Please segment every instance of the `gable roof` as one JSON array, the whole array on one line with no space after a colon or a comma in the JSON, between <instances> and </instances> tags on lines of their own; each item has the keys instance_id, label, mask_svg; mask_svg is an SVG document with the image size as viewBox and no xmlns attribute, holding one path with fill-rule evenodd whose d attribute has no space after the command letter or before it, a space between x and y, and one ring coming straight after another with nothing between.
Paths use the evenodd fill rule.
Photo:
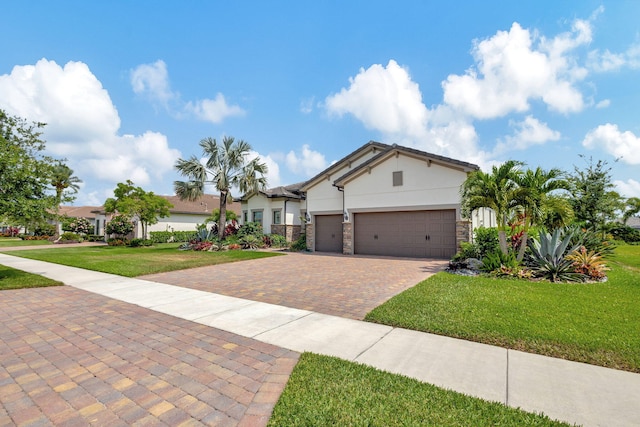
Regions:
<instances>
[{"instance_id":1,"label":"gable roof","mask_svg":"<svg viewBox=\"0 0 640 427\"><path fill-rule=\"evenodd\" d=\"M69 217L78 218L95 218L95 211L103 209L105 208L102 206L60 206L58 212L61 215L65 215Z\"/></svg>"},{"instance_id":2,"label":"gable roof","mask_svg":"<svg viewBox=\"0 0 640 427\"><path fill-rule=\"evenodd\" d=\"M298 183L285 186L280 186L267 189L263 191L251 192L244 195L239 198L234 199L234 201L239 202L245 201L257 194L261 194L268 198L280 198L295 199L300 200L304 198L304 194L301 190L301 186L305 183Z\"/></svg>"},{"instance_id":3,"label":"gable roof","mask_svg":"<svg viewBox=\"0 0 640 427\"><path fill-rule=\"evenodd\" d=\"M394 144L379 154L371 158L335 180L334 185L338 187L342 187L348 182L354 179L363 173L375 167L391 157L400 153L425 161L430 166L432 163L454 168L466 172L474 171L479 169L478 165L426 152Z\"/></svg>"},{"instance_id":4,"label":"gable roof","mask_svg":"<svg viewBox=\"0 0 640 427\"><path fill-rule=\"evenodd\" d=\"M360 158L367 153L372 151L374 152L379 150L383 151L387 150L390 146L376 141L370 141L359 148L331 165L327 168L305 182L301 186L300 190L305 192L310 188L317 184L320 181L326 178L336 171L356 160Z\"/></svg>"}]
</instances>

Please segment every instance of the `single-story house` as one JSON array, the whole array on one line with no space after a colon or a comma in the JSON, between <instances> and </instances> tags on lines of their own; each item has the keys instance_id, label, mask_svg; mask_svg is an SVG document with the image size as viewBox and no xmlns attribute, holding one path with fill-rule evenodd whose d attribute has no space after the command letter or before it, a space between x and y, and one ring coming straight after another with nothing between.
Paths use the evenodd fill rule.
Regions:
<instances>
[{"instance_id":1,"label":"single-story house","mask_svg":"<svg viewBox=\"0 0 640 427\"><path fill-rule=\"evenodd\" d=\"M640 230L640 217L633 216L635 217L631 217L626 221L626 225L630 227L635 229Z\"/></svg>"},{"instance_id":2,"label":"single-story house","mask_svg":"<svg viewBox=\"0 0 640 427\"><path fill-rule=\"evenodd\" d=\"M58 212L59 215L66 216L72 218L84 218L88 220L96 231L99 228L94 211L104 208L101 206L60 206ZM63 231L61 229L57 231L60 233ZM98 233L94 231L94 234L100 234ZM61 227L61 224L58 225Z\"/></svg>"},{"instance_id":3,"label":"single-story house","mask_svg":"<svg viewBox=\"0 0 640 427\"><path fill-rule=\"evenodd\" d=\"M264 234L278 234L284 236L289 243L298 239L302 231L301 203L305 195L299 190L303 183L286 186L281 186L247 194L234 201L240 202L242 214L240 223L255 222L262 224Z\"/></svg>"},{"instance_id":4,"label":"single-story house","mask_svg":"<svg viewBox=\"0 0 640 427\"><path fill-rule=\"evenodd\" d=\"M455 254L461 242L470 240L473 222L461 217L460 187L469 173L479 169L477 165L401 146L370 141L301 185L295 185L296 199L287 202L292 218L303 217L308 250L338 253L414 257L435 257L448 258ZM244 221L257 219L252 212L260 211L269 213L273 224L273 208L268 205L268 191L245 195L241 200ZM476 225L490 226L492 219L490 215L471 219ZM295 210L298 205L300 210L299 216Z\"/></svg>"},{"instance_id":5,"label":"single-story house","mask_svg":"<svg viewBox=\"0 0 640 427\"><path fill-rule=\"evenodd\" d=\"M212 214L212 211L219 208L219 196L215 195L207 194L195 201L180 200L179 196L172 196L160 195L169 201L173 206L170 210L170 216L165 218L159 218L158 223L148 226L148 232L157 231L195 231L197 226L204 223ZM104 236L106 223L110 220L112 214L107 214L102 206L94 211L97 233ZM227 211L233 211L239 218L240 214L240 203L229 202L227 205ZM133 237L142 237L142 227L140 223L134 219L137 228L134 230Z\"/></svg>"}]
</instances>

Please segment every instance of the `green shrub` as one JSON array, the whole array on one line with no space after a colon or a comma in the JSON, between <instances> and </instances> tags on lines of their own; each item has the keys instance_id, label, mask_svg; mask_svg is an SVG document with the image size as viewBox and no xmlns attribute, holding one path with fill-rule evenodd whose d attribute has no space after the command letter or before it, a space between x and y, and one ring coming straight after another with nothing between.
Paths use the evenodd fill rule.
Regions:
<instances>
[{"instance_id":1,"label":"green shrub","mask_svg":"<svg viewBox=\"0 0 640 427\"><path fill-rule=\"evenodd\" d=\"M51 224L45 223L36 226L33 231L33 235L36 236L54 236L56 233L56 226Z\"/></svg>"},{"instance_id":2,"label":"green shrub","mask_svg":"<svg viewBox=\"0 0 640 427\"><path fill-rule=\"evenodd\" d=\"M240 237L240 243L244 249L256 249L262 246L263 246L263 240L254 235L245 235Z\"/></svg>"},{"instance_id":3,"label":"green shrub","mask_svg":"<svg viewBox=\"0 0 640 427\"><path fill-rule=\"evenodd\" d=\"M293 251L303 251L307 249L306 238L306 234L301 234L299 238L294 242L291 244L290 249Z\"/></svg>"},{"instance_id":4,"label":"green shrub","mask_svg":"<svg viewBox=\"0 0 640 427\"><path fill-rule=\"evenodd\" d=\"M476 258L482 259L489 254L495 252L499 250L499 245L498 232L497 228L490 228L480 227L475 230L475 240L474 242L477 247L477 254Z\"/></svg>"},{"instance_id":5,"label":"green shrub","mask_svg":"<svg viewBox=\"0 0 640 427\"><path fill-rule=\"evenodd\" d=\"M86 236L85 235L86 240L90 242L100 242L104 241L104 236L91 234Z\"/></svg>"},{"instance_id":6,"label":"green shrub","mask_svg":"<svg viewBox=\"0 0 640 427\"><path fill-rule=\"evenodd\" d=\"M149 233L150 235L150 239L155 243L183 242L188 242L191 240L195 239L196 233L195 231L153 231Z\"/></svg>"},{"instance_id":7,"label":"green shrub","mask_svg":"<svg viewBox=\"0 0 640 427\"><path fill-rule=\"evenodd\" d=\"M188 242L193 239L195 238L195 231L175 231L173 232L172 233L174 242Z\"/></svg>"},{"instance_id":8,"label":"green shrub","mask_svg":"<svg viewBox=\"0 0 640 427\"><path fill-rule=\"evenodd\" d=\"M614 223L606 225L605 229L613 238L617 240L621 240L627 243L633 243L640 242L640 230L638 230L626 225L618 223Z\"/></svg>"},{"instance_id":9,"label":"green shrub","mask_svg":"<svg viewBox=\"0 0 640 427\"><path fill-rule=\"evenodd\" d=\"M65 232L60 236L60 240L63 241L71 241L82 242L82 240L81 236L75 233L71 232Z\"/></svg>"},{"instance_id":10,"label":"green shrub","mask_svg":"<svg viewBox=\"0 0 640 427\"><path fill-rule=\"evenodd\" d=\"M131 222L130 218L124 215L116 215L107 223L106 228L106 233L109 235L114 234L120 236L124 236L132 232L134 228L134 224Z\"/></svg>"},{"instance_id":11,"label":"green shrub","mask_svg":"<svg viewBox=\"0 0 640 427\"><path fill-rule=\"evenodd\" d=\"M577 247L584 246L588 251L592 251L601 255L605 258L607 258L613 255L615 250L615 243L604 236L602 232L595 232L591 230L583 228L578 225L574 225L566 228L565 233L572 233L571 242L571 246Z\"/></svg>"},{"instance_id":12,"label":"green shrub","mask_svg":"<svg viewBox=\"0 0 640 427\"><path fill-rule=\"evenodd\" d=\"M500 270L502 267L506 267L512 269L519 267L519 263L516 258L516 254L510 250L506 255L499 249L494 251L487 254L482 259L483 264L482 265L481 270L487 272L492 272Z\"/></svg>"},{"instance_id":13,"label":"green shrub","mask_svg":"<svg viewBox=\"0 0 640 427\"><path fill-rule=\"evenodd\" d=\"M461 242L461 250L452 257L451 261L456 262L463 261L470 258L479 258L479 254L478 245L475 243L465 242Z\"/></svg>"},{"instance_id":14,"label":"green shrub","mask_svg":"<svg viewBox=\"0 0 640 427\"><path fill-rule=\"evenodd\" d=\"M133 247L148 246L152 246L154 242L150 239L134 238L129 242L128 246Z\"/></svg>"},{"instance_id":15,"label":"green shrub","mask_svg":"<svg viewBox=\"0 0 640 427\"><path fill-rule=\"evenodd\" d=\"M125 246L128 244L127 239L115 238L109 238L107 242L109 246Z\"/></svg>"},{"instance_id":16,"label":"green shrub","mask_svg":"<svg viewBox=\"0 0 640 427\"><path fill-rule=\"evenodd\" d=\"M245 236L250 236L248 235L254 236L261 239L263 235L263 229L261 224L257 222L249 222L239 227L237 234L240 239Z\"/></svg>"},{"instance_id":17,"label":"green shrub","mask_svg":"<svg viewBox=\"0 0 640 427\"><path fill-rule=\"evenodd\" d=\"M265 245L269 247L280 248L286 247L288 246L288 242L287 242L285 237L281 235L277 234L272 234L268 235L264 235L264 241Z\"/></svg>"}]
</instances>

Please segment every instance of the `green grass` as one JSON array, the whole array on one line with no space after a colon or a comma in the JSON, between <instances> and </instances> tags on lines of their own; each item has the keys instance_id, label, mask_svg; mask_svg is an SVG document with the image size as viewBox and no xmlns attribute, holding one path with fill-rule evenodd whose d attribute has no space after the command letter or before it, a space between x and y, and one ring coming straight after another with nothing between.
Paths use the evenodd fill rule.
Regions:
<instances>
[{"instance_id":1,"label":"green grass","mask_svg":"<svg viewBox=\"0 0 640 427\"><path fill-rule=\"evenodd\" d=\"M52 280L39 275L32 274L1 265L0 266L0 290L18 289L39 287L56 286L62 285L62 283L57 281Z\"/></svg>"},{"instance_id":2,"label":"green grass","mask_svg":"<svg viewBox=\"0 0 640 427\"><path fill-rule=\"evenodd\" d=\"M131 277L143 275L232 262L281 255L274 253L236 250L232 251L218 252L177 251L178 243L171 244L160 244L150 247L116 247L106 246L82 247L41 250L23 250L10 253L17 256L49 262Z\"/></svg>"},{"instance_id":3,"label":"green grass","mask_svg":"<svg viewBox=\"0 0 640 427\"><path fill-rule=\"evenodd\" d=\"M454 337L561 358L640 373L640 246L621 246L612 262L608 282L587 284L563 284L477 277L464 277L441 272L389 300L368 314L366 320L379 323Z\"/></svg>"},{"instance_id":4,"label":"green grass","mask_svg":"<svg viewBox=\"0 0 640 427\"><path fill-rule=\"evenodd\" d=\"M2 237L4 238L0 238L0 248L4 247L27 246L45 245L49 245L52 243L47 240L23 240L19 238L8 238Z\"/></svg>"},{"instance_id":5,"label":"green grass","mask_svg":"<svg viewBox=\"0 0 640 427\"><path fill-rule=\"evenodd\" d=\"M559 426L567 424L552 421L547 417L526 412L443 389L402 376L385 372L366 366L326 356L303 353L273 411L268 426L473 426Z\"/></svg>"}]
</instances>

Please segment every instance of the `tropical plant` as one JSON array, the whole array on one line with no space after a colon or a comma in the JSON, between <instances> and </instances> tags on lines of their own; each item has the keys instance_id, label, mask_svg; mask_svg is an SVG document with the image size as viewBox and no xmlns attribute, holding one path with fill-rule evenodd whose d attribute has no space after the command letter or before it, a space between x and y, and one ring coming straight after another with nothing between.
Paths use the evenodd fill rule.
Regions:
<instances>
[{"instance_id":1,"label":"tropical plant","mask_svg":"<svg viewBox=\"0 0 640 427\"><path fill-rule=\"evenodd\" d=\"M262 246L263 244L263 240L254 235L249 235L251 234L240 237L239 241L243 248L246 249L256 249Z\"/></svg>"},{"instance_id":2,"label":"tropical plant","mask_svg":"<svg viewBox=\"0 0 640 427\"><path fill-rule=\"evenodd\" d=\"M572 237L570 246L577 247L583 246L587 248L587 250L593 251L599 254L605 258L607 258L613 255L615 250L615 243L602 235L602 233L580 227L581 226L575 224L566 228L566 232L571 233Z\"/></svg>"},{"instance_id":3,"label":"tropical plant","mask_svg":"<svg viewBox=\"0 0 640 427\"><path fill-rule=\"evenodd\" d=\"M514 253L510 251L506 254L499 250L492 252L488 253L483 257L482 262L481 271L488 272L493 272L499 270L503 267L509 268L513 269L519 267L519 262L518 262Z\"/></svg>"},{"instance_id":4,"label":"tropical plant","mask_svg":"<svg viewBox=\"0 0 640 427\"><path fill-rule=\"evenodd\" d=\"M306 234L301 234L299 238L291 244L290 249L290 250L295 251L303 251L307 249L306 238Z\"/></svg>"},{"instance_id":5,"label":"tropical plant","mask_svg":"<svg viewBox=\"0 0 640 427\"><path fill-rule=\"evenodd\" d=\"M512 177L518 186L518 188L515 192L516 201L522 212L521 218L523 227L519 242L518 260L522 260L527 246L528 232L533 225L540 223L548 212L562 216L566 215L566 211L559 202L561 199L554 198L550 199L551 193L560 190L567 190L570 184L564 178L564 174L560 169L554 168L546 171L539 167L534 170L529 169ZM568 201L564 206L568 208Z\"/></svg>"},{"instance_id":6,"label":"tropical plant","mask_svg":"<svg viewBox=\"0 0 640 427\"><path fill-rule=\"evenodd\" d=\"M607 276L605 272L609 270L602 256L594 251L589 251L583 246L567 255L566 259L573 263L573 267L576 272L584 275L593 280L600 280Z\"/></svg>"},{"instance_id":7,"label":"tropical plant","mask_svg":"<svg viewBox=\"0 0 640 427\"><path fill-rule=\"evenodd\" d=\"M188 181L174 181L174 188L177 195L184 200L196 200L204 194L205 185L213 184L220 194L220 201L218 227L218 237L223 240L227 214L226 209L228 201L231 197L231 187L237 187L243 193L260 190L266 188L266 180L267 166L258 157L248 160L251 150L251 146L243 140L235 141L233 137L224 137L221 145L214 138L206 138L200 141L200 146L206 161L204 165L195 155L188 159L178 159L175 166L179 173L186 177Z\"/></svg>"},{"instance_id":8,"label":"tropical plant","mask_svg":"<svg viewBox=\"0 0 640 427\"><path fill-rule=\"evenodd\" d=\"M584 275L576 272L572 262L565 257L569 254L579 248L576 246L569 248L574 233L569 230L563 236L561 229L555 229L551 234L540 231L538 240L531 239L527 242L531 251L531 268L536 276L547 279L552 282L565 281L583 281Z\"/></svg>"},{"instance_id":9,"label":"tropical plant","mask_svg":"<svg viewBox=\"0 0 640 427\"><path fill-rule=\"evenodd\" d=\"M257 222L248 222L240 227L237 232L238 237L241 238L245 236L250 235L255 236L261 239L263 235L263 229L261 224Z\"/></svg>"},{"instance_id":10,"label":"tropical plant","mask_svg":"<svg viewBox=\"0 0 640 427\"><path fill-rule=\"evenodd\" d=\"M465 217L469 217L474 210L481 208L490 208L495 212L498 226L498 232L500 248L505 256L508 252L506 233L508 218L517 205L517 196L518 186L515 179L521 173L520 168L524 163L519 161L509 160L499 166L493 166L491 173L485 173L480 170L471 172L461 187L462 205L462 210Z\"/></svg>"}]
</instances>

